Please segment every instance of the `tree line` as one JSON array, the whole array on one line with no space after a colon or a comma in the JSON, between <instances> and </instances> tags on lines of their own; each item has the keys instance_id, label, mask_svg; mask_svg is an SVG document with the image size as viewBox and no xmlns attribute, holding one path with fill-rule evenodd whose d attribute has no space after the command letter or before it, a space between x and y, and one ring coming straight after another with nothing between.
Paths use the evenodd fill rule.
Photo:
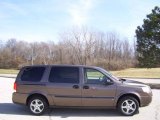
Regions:
<instances>
[{"instance_id":1,"label":"tree line","mask_svg":"<svg viewBox=\"0 0 160 120\"><path fill-rule=\"evenodd\" d=\"M6 42L0 41L0 68L20 68L25 65L46 64L71 64L90 65L99 66L109 70L116 70L121 69L138 66L139 67L145 67L149 68L154 67L160 67L160 7L156 6L151 13L147 15L143 22L143 26L138 26L135 32L136 34L136 43L132 44L131 45L127 39L121 39L116 33L110 32L105 33L101 31L96 31L90 30L86 28L74 28L64 32L60 33L58 42L49 41L45 42L29 42L21 41L14 39L10 39Z\"/></svg>"},{"instance_id":2,"label":"tree line","mask_svg":"<svg viewBox=\"0 0 160 120\"><path fill-rule=\"evenodd\" d=\"M145 67L149 68L154 67L160 67L160 7L156 6L152 11L151 13L147 15L145 19L143 20L144 22L142 26L138 26L136 30L137 45L136 50L137 54L136 55L139 62L139 66L141 67Z\"/></svg>"},{"instance_id":3,"label":"tree line","mask_svg":"<svg viewBox=\"0 0 160 120\"><path fill-rule=\"evenodd\" d=\"M120 38L116 33L110 32L105 33L100 31L93 31L86 28L74 28L64 32L59 33L59 41L55 43L54 41L40 42L31 42L21 41L14 39L10 39L6 42L0 41L0 68L21 68L21 67L26 65L45 64L71 64L90 65L99 66L109 70L115 70L127 68L135 66L137 62L136 63L135 55L134 46L130 44L128 40L126 39L120 39Z\"/></svg>"}]
</instances>

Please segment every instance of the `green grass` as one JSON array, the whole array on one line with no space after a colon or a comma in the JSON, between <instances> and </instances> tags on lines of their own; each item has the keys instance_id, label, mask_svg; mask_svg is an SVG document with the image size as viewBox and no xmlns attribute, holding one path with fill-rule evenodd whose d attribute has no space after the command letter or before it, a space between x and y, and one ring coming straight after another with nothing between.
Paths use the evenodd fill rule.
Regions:
<instances>
[{"instance_id":1,"label":"green grass","mask_svg":"<svg viewBox=\"0 0 160 120\"><path fill-rule=\"evenodd\" d=\"M11 69L0 69L0 74L16 74L20 71L19 70Z\"/></svg>"},{"instance_id":2,"label":"green grass","mask_svg":"<svg viewBox=\"0 0 160 120\"><path fill-rule=\"evenodd\" d=\"M109 72L118 77L124 77L139 78L160 78L160 68L149 68L151 69L143 68L130 68L128 69L116 71L111 71ZM97 72L89 72L89 75L87 76L95 77L100 76L104 76L102 75Z\"/></svg>"},{"instance_id":3,"label":"green grass","mask_svg":"<svg viewBox=\"0 0 160 120\"><path fill-rule=\"evenodd\" d=\"M127 69L118 71L110 71L112 74L118 77L126 77L141 78L160 78L160 68L153 68L149 69L143 68L131 68ZM11 69L0 69L0 74L16 74L20 71L19 70ZM98 74L96 74L93 72L94 73L90 73L89 76L93 76L91 77L96 76L94 77L98 76L102 76Z\"/></svg>"},{"instance_id":4,"label":"green grass","mask_svg":"<svg viewBox=\"0 0 160 120\"><path fill-rule=\"evenodd\" d=\"M88 72L87 75L89 77L104 77L102 76L104 75L99 72Z\"/></svg>"},{"instance_id":5,"label":"green grass","mask_svg":"<svg viewBox=\"0 0 160 120\"><path fill-rule=\"evenodd\" d=\"M118 77L126 77L141 78L160 78L160 68L152 68L148 69L144 68L131 68L127 69L118 71L111 71L112 74Z\"/></svg>"}]
</instances>

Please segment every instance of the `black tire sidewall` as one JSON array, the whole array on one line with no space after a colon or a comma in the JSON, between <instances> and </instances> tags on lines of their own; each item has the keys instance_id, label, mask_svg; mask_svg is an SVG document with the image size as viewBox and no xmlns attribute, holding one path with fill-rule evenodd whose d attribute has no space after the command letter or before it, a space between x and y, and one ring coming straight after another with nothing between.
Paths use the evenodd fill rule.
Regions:
<instances>
[{"instance_id":1,"label":"black tire sidewall","mask_svg":"<svg viewBox=\"0 0 160 120\"><path fill-rule=\"evenodd\" d=\"M41 97L36 96L34 97L33 97L29 100L28 105L28 107L30 111L33 115L37 115L38 116L44 114L48 107L48 105L45 99ZM43 102L44 106L44 107L43 111L39 113L35 113L30 109L30 105L33 100L36 100L34 99L38 99Z\"/></svg>"},{"instance_id":2,"label":"black tire sidewall","mask_svg":"<svg viewBox=\"0 0 160 120\"><path fill-rule=\"evenodd\" d=\"M120 113L126 116L132 116L137 113L138 113L139 109L139 104L137 100L138 99L133 98L135 97L126 96L126 97L121 98L119 102L118 103L118 109ZM136 110L131 114L125 114L122 110L121 106L124 101L128 99L133 100L135 102L136 106Z\"/></svg>"}]
</instances>

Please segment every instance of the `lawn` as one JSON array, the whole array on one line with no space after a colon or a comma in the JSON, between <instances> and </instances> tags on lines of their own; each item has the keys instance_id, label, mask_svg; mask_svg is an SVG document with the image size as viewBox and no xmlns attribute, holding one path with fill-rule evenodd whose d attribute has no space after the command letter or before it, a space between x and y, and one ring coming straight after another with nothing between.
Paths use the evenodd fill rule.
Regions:
<instances>
[{"instance_id":1,"label":"lawn","mask_svg":"<svg viewBox=\"0 0 160 120\"><path fill-rule=\"evenodd\" d=\"M125 77L140 78L160 78L160 68L152 68L148 69L144 68L131 68L127 69L118 71L111 71L112 74L119 77Z\"/></svg>"},{"instance_id":2,"label":"lawn","mask_svg":"<svg viewBox=\"0 0 160 120\"><path fill-rule=\"evenodd\" d=\"M140 78L160 78L160 68L153 68L149 69L143 68L131 68L127 69L118 71L110 71L112 74L118 77L125 77ZM19 70L11 69L0 69L0 74L16 74L20 71Z\"/></svg>"},{"instance_id":3,"label":"lawn","mask_svg":"<svg viewBox=\"0 0 160 120\"><path fill-rule=\"evenodd\" d=\"M11 69L0 69L0 74L16 74L20 71L19 70Z\"/></svg>"}]
</instances>

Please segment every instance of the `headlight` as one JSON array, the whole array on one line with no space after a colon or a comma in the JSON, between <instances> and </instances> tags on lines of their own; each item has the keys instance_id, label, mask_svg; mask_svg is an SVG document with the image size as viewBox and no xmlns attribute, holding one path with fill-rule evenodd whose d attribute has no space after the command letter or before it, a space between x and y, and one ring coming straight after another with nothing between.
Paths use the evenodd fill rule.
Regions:
<instances>
[{"instance_id":1,"label":"headlight","mask_svg":"<svg viewBox=\"0 0 160 120\"><path fill-rule=\"evenodd\" d=\"M143 92L150 93L151 91L150 87L145 86L147 87L142 87Z\"/></svg>"}]
</instances>

